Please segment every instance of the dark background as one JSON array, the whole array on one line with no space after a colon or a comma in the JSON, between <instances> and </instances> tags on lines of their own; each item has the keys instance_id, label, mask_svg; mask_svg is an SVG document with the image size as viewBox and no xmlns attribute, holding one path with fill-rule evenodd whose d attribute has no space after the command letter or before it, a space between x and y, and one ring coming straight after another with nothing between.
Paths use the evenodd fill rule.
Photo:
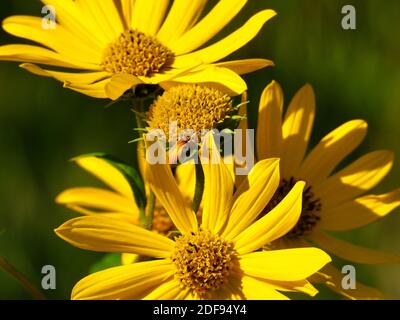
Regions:
<instances>
[{"instance_id":1,"label":"dark background","mask_svg":"<svg viewBox=\"0 0 400 320\"><path fill-rule=\"evenodd\" d=\"M53 200L58 193L68 187L83 185L96 185L96 181L67 160L73 157L88 152L103 151L129 161L133 160L134 146L127 143L133 136L134 119L126 107L116 106L106 109L107 101L93 99L65 89L56 81L32 75L17 67L16 63L0 63L0 255L6 258L39 287L41 279L40 270L44 264L55 265L57 272L57 290L44 292L49 299L68 298L73 284L87 274L90 266L100 258L101 254L76 249L55 236L53 229L72 216L71 212L56 205ZM263 70L246 77L250 87L249 94L251 102L250 120L254 123L257 112L259 96L265 86L273 79L278 80L284 88L287 102L304 83L312 84L316 92L318 109L312 145L332 129L349 120L359 117L369 122L369 134L365 142L347 161L354 159L364 153L377 149L392 149L400 156L399 136L400 94L400 60L399 21L400 4L399 0L356 0L346 1L324 0L251 0L238 17L220 36L232 31L259 9L272 8L279 13L251 43L230 58L266 57L275 61L277 67ZM355 243L399 253L400 237L398 233L400 224L399 209L373 225L342 235ZM357 266L357 279L375 287L400 298L400 270L398 266ZM1 0L0 19L16 14L40 15L41 3L35 0ZM16 281L0 270L0 299L12 299L31 298ZM344 31L341 27L341 7L350 3L357 8L357 30ZM399 185L400 172L398 156L393 171L374 192L386 192ZM21 42L0 31L0 44ZM336 297L323 289L318 298L331 298Z\"/></svg>"}]
</instances>

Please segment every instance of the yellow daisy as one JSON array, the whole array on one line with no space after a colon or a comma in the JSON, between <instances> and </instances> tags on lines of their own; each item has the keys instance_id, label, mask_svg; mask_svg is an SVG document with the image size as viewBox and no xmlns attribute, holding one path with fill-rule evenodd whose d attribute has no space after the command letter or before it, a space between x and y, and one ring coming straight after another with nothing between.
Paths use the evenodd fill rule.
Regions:
<instances>
[{"instance_id":1,"label":"yellow daisy","mask_svg":"<svg viewBox=\"0 0 400 320\"><path fill-rule=\"evenodd\" d=\"M44 4L53 6L56 12L57 21L56 28L50 30L42 28L42 17L24 16L11 16L3 21L3 29L12 35L36 42L41 45L21 44L4 45L0 47L0 60L24 62L21 67L35 74L54 78L64 83L64 87L77 91L92 97L117 99L129 89L141 84L161 85L167 87L177 83L206 83L239 95L248 88L239 74L245 74L273 64L270 60L254 59L224 62L220 61L243 46L255 37L264 24L276 14L273 10L264 10L254 15L240 28L223 39L213 44L207 44L240 12L247 0L221 0L201 19L207 0L174 0L170 6L170 0L41 0ZM43 69L35 64L59 67L67 70L51 70Z\"/></svg>"},{"instance_id":2,"label":"yellow daisy","mask_svg":"<svg viewBox=\"0 0 400 320\"><path fill-rule=\"evenodd\" d=\"M367 130L367 123L362 120L349 121L327 135L307 155L306 152L312 129L315 115L315 97L311 85L305 85L291 101L283 118L283 92L278 83L273 82L265 88L261 98L256 138L256 147L258 160L279 156L281 175L280 186L271 201L266 205L264 214L274 208L287 194L299 179L308 183L303 193L303 204L300 220L292 230L282 239L275 243L276 246L286 248L316 245L331 254L346 260L362 264L400 263L400 256L366 248L343 241L328 232L347 231L364 226L387 215L400 205L400 189L383 194L364 194L377 185L389 172L393 163L393 154L389 151L377 151L367 154L340 170L335 171L336 166L364 140ZM342 273L330 265L322 270L331 277L328 286L338 292L350 298L382 298L381 294L373 289L357 283L357 290L343 290L341 286Z\"/></svg>"},{"instance_id":3,"label":"yellow daisy","mask_svg":"<svg viewBox=\"0 0 400 320\"><path fill-rule=\"evenodd\" d=\"M306 279L330 261L329 256L319 249L308 248L268 251L257 251L266 244L286 234L296 223L300 215L304 182L298 182L284 199L267 216L255 221L267 202L272 198L279 183L279 159L270 159L259 162L250 173L247 182L240 186L232 197L234 184L230 173L219 157L219 153L213 145L210 155L218 164L202 157L202 164L205 174L204 207L200 226L195 214L184 205L183 197L173 176L169 165L149 165L147 172L152 190L167 211L181 235L173 240L136 226L135 221L126 215L110 214L84 216L68 221L56 230L57 235L73 245L83 249L106 252L126 252L147 256L156 260L136 263L108 269L88 276L77 283L72 292L72 299L288 299L280 291L299 291L314 295L318 292Z\"/></svg>"}]
</instances>

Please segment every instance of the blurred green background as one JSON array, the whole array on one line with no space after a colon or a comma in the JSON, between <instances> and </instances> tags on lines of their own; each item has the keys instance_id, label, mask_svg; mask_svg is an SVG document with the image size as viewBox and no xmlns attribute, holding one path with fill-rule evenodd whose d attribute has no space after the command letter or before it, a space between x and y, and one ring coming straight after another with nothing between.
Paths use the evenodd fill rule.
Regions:
<instances>
[{"instance_id":1,"label":"blurred green background","mask_svg":"<svg viewBox=\"0 0 400 320\"><path fill-rule=\"evenodd\" d=\"M127 143L133 136L134 121L128 109L121 106L104 108L108 101L92 99L65 89L58 82L32 75L18 68L18 64L0 62L0 256L4 256L36 285L40 286L42 265L55 265L57 272L57 289L44 292L49 299L67 299L74 283L87 274L89 267L102 255L77 249L55 237L53 229L75 214L54 204L55 195L67 187L97 184L95 180L67 160L73 157L88 152L103 151L129 161L133 160L134 146ZM256 39L231 58L264 57L275 60L276 67L257 72L247 77L251 104L250 119L254 124L260 92L273 79L279 80L284 89L287 102L303 84L308 82L315 87L318 108L313 140L313 145L327 133L345 121L356 118L366 119L369 123L369 134L366 140L348 161L375 149L393 149L397 156L393 171L374 192L384 192L399 186L400 130L399 122L400 112L400 21L398 17L400 1L356 0L344 1L322 0L251 0L238 17L220 36L233 30L254 13L263 8L274 8L279 15L268 23ZM399 209L375 224L344 235L356 243L400 254L400 222ZM358 279L400 299L400 268L396 266L357 266ZM16 14L40 15L41 3L35 0L1 0L0 19ZM17 282L0 270L0 299L24 299L30 297ZM357 10L357 30L344 31L341 27L341 7L346 4L353 4ZM1 30L0 44L18 42ZM336 296L323 290L318 298L332 298Z\"/></svg>"}]
</instances>

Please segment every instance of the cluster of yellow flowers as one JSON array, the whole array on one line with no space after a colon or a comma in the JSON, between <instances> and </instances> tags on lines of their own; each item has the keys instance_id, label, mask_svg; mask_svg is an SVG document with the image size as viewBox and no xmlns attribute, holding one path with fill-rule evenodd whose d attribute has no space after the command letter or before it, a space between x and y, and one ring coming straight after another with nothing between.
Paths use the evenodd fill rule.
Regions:
<instances>
[{"instance_id":1,"label":"cluster of yellow flowers","mask_svg":"<svg viewBox=\"0 0 400 320\"><path fill-rule=\"evenodd\" d=\"M376 151L365 155L339 171L335 171L337 165L362 142L367 132L367 124L362 120L349 121L328 134L307 154L315 115L315 98L312 86L306 85L297 92L284 114L284 95L279 84L273 80L265 89L260 100L255 146L246 144L246 148L255 148L256 163L247 176L235 175L236 161L230 162L222 156L212 133L207 134L197 152L199 163L189 162L177 165L146 162L143 152L149 145L138 142L138 170L101 153L75 158L77 164L106 184L110 189L83 187L68 189L57 197L56 202L80 213L79 217L69 220L54 231L59 237L78 248L109 253L121 253L121 265L91 274L77 283L72 291L72 299L288 299L284 292L301 292L314 297L318 292L314 284L322 284L349 299L378 299L386 297L377 290L359 283L351 290L342 287L342 274L331 262L331 256L362 264L400 263L400 256L354 245L334 237L328 232L353 230L385 216L400 205L400 189L379 195L365 194L387 175L394 163L391 151ZM175 121L179 130L189 129L197 133L206 129L247 128L245 94L248 88L241 75L272 65L272 61L263 58L220 62L253 39L265 23L277 14L272 10L264 10L254 15L239 29L213 44L208 44L244 7L246 0L220 0L206 11L207 0L41 0L56 9L57 21L55 30L45 30L39 17L11 16L2 23L8 33L40 44L15 44L0 46L0 60L22 61L21 67L35 74L60 80L65 87L95 98L129 99L136 114L138 127L145 130L162 129L168 137L168 124ZM161 147L157 151L166 155L180 151ZM234 98L241 95L243 103L235 107ZM36 64L57 67L51 71Z\"/></svg>"}]
</instances>

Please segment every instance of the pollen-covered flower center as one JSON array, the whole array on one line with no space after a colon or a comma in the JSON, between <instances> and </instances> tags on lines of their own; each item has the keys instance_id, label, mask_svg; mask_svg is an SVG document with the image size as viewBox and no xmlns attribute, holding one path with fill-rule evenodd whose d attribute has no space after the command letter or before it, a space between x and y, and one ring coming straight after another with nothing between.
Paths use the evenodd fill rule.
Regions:
<instances>
[{"instance_id":1,"label":"pollen-covered flower center","mask_svg":"<svg viewBox=\"0 0 400 320\"><path fill-rule=\"evenodd\" d=\"M211 292L220 288L227 280L236 257L232 244L207 231L198 231L198 232L185 235L176 240L176 247L172 255L172 259L176 267L175 277L181 284L183 288L192 290L192 292L202 298L206 298Z\"/></svg>"},{"instance_id":2,"label":"pollen-covered flower center","mask_svg":"<svg viewBox=\"0 0 400 320\"><path fill-rule=\"evenodd\" d=\"M170 67L174 58L173 52L171 51L155 38L137 30L127 30L119 36L117 40L109 45L105 51L103 56L102 65L105 70L112 73L124 73L136 76L144 76L148 77L152 75L163 71Z\"/></svg>"},{"instance_id":3,"label":"pollen-covered flower center","mask_svg":"<svg viewBox=\"0 0 400 320\"><path fill-rule=\"evenodd\" d=\"M193 134L200 135L202 130L209 130L215 128L226 119L226 118L233 110L233 106L232 99L226 94L216 89L198 85L191 85L180 85L166 90L151 106L147 115L148 124L151 129L161 129L167 137L171 131L179 136L187 134L189 136Z\"/></svg>"},{"instance_id":4,"label":"pollen-covered flower center","mask_svg":"<svg viewBox=\"0 0 400 320\"><path fill-rule=\"evenodd\" d=\"M320 213L322 204L320 200L316 198L309 185L303 192L302 205L302 209L300 218L296 226L284 237L293 238L298 237L309 234L316 225L320 219ZM281 183L273 197L269 203L264 210L262 214L266 214L278 205L285 197L290 191L297 181L293 177L287 180L282 178Z\"/></svg>"}]
</instances>

